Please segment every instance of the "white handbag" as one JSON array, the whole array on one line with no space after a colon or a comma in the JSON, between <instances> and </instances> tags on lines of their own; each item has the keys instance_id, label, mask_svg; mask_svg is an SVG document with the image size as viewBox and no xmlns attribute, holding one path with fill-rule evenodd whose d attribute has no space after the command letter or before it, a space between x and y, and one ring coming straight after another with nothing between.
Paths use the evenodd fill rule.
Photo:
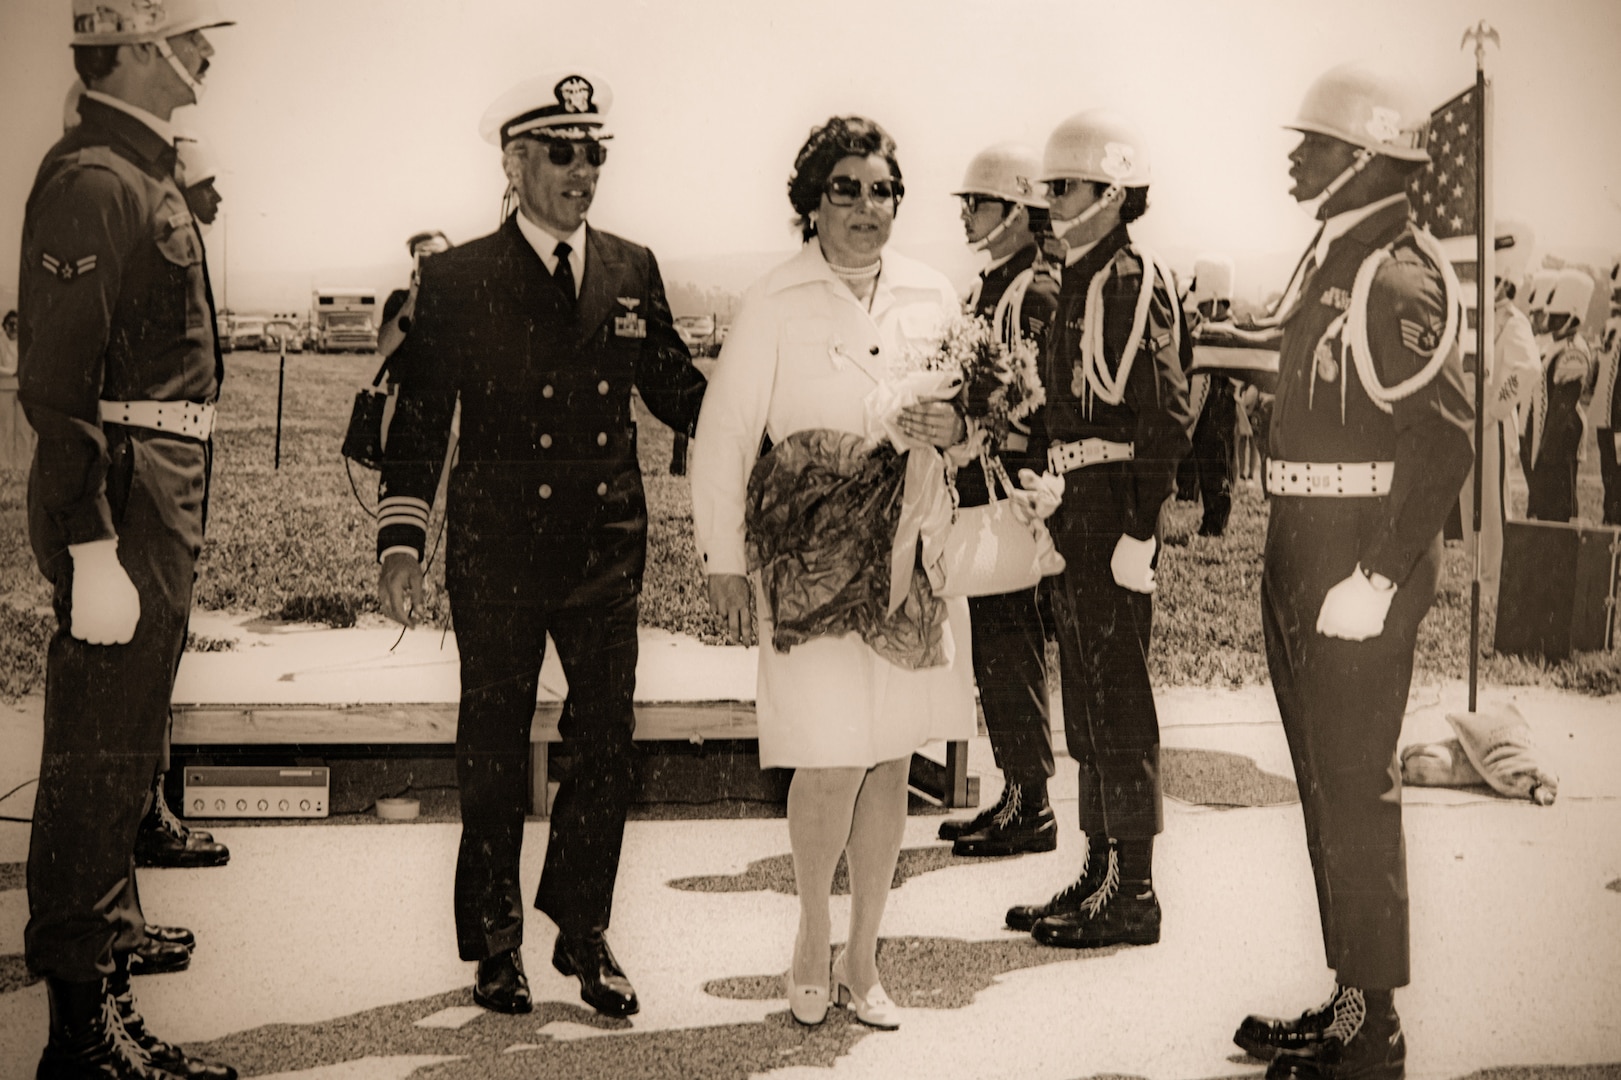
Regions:
<instances>
[{"instance_id":1,"label":"white handbag","mask_svg":"<svg viewBox=\"0 0 1621 1080\"><path fill-rule=\"evenodd\" d=\"M1042 522L1021 523L1013 514L1011 500L998 497L998 482L1010 494L1015 488L999 460L987 455L979 460L985 471L990 500L986 505L956 509L947 534L942 562L945 582L934 592L943 597L996 595L1034 588L1044 574L1061 572L1063 565Z\"/></svg>"}]
</instances>

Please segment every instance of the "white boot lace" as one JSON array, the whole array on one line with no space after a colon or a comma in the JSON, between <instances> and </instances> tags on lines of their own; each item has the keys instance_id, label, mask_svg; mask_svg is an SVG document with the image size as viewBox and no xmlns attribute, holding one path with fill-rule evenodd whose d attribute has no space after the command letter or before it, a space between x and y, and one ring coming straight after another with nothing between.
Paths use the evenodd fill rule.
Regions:
<instances>
[{"instance_id":1,"label":"white boot lace","mask_svg":"<svg viewBox=\"0 0 1621 1080\"><path fill-rule=\"evenodd\" d=\"M993 818L994 825L1001 830L1009 827L1021 816L1022 806L1022 790L1021 785L1010 783L1005 786L1002 804Z\"/></svg>"},{"instance_id":2,"label":"white boot lace","mask_svg":"<svg viewBox=\"0 0 1621 1080\"><path fill-rule=\"evenodd\" d=\"M132 1062L148 1067L152 1061L146 1050L138 1044L125 1028L116 1002L112 994L103 997L103 1007L102 1020L116 1055Z\"/></svg>"},{"instance_id":3,"label":"white boot lace","mask_svg":"<svg viewBox=\"0 0 1621 1080\"><path fill-rule=\"evenodd\" d=\"M1367 1010L1365 996L1359 988L1346 986L1338 988L1333 1004L1334 1018L1324 1033L1325 1038L1338 1038L1342 1044L1347 1043L1359 1032L1365 1019Z\"/></svg>"},{"instance_id":4,"label":"white boot lace","mask_svg":"<svg viewBox=\"0 0 1621 1080\"><path fill-rule=\"evenodd\" d=\"M1082 901L1082 908L1089 917L1096 917L1118 890L1120 880L1117 850L1112 847L1108 850L1106 870L1102 882L1095 891Z\"/></svg>"}]
</instances>

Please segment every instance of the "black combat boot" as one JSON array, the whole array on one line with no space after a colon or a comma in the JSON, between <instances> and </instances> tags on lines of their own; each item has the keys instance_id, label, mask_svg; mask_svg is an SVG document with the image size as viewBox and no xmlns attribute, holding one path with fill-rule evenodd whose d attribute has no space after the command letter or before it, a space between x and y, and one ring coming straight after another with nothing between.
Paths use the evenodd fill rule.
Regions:
<instances>
[{"instance_id":1,"label":"black combat boot","mask_svg":"<svg viewBox=\"0 0 1621 1080\"><path fill-rule=\"evenodd\" d=\"M1010 783L1005 786L1001 807L983 827L960 836L954 841L952 854L961 857L990 857L1053 851L1057 845L1057 828L1055 816L1045 797L1045 785L1038 791L1019 784Z\"/></svg>"},{"instance_id":2,"label":"black combat boot","mask_svg":"<svg viewBox=\"0 0 1621 1080\"><path fill-rule=\"evenodd\" d=\"M1292 1019L1251 1014L1244 1019L1234 1036L1234 1043L1253 1057L1269 1062L1281 1051L1299 1051L1319 1043L1333 1020L1335 1003L1346 989L1337 985L1328 1000Z\"/></svg>"},{"instance_id":3,"label":"black combat boot","mask_svg":"<svg viewBox=\"0 0 1621 1080\"><path fill-rule=\"evenodd\" d=\"M1100 948L1122 944L1145 945L1159 942L1162 913L1153 889L1151 873L1153 837L1110 839L1107 858L1098 886L1073 907L1042 918L1031 931L1035 940L1044 945L1066 948Z\"/></svg>"},{"instance_id":4,"label":"black combat boot","mask_svg":"<svg viewBox=\"0 0 1621 1080\"><path fill-rule=\"evenodd\" d=\"M1112 864L1113 846L1111 841L1099 836L1095 842L1089 837L1083 840L1084 845L1080 872L1075 880L1044 903L1029 905L1017 905L1008 909L1005 924L1011 929L1026 932L1031 932L1039 921L1050 916L1078 909L1080 904L1101 886L1108 867Z\"/></svg>"},{"instance_id":5,"label":"black combat boot","mask_svg":"<svg viewBox=\"0 0 1621 1080\"><path fill-rule=\"evenodd\" d=\"M996 803L982 810L972 818L964 819L951 819L941 822L938 828L938 837L942 840L955 842L959 838L982 830L992 823L995 818L1006 806L1011 790L1017 785L1006 783Z\"/></svg>"},{"instance_id":6,"label":"black combat boot","mask_svg":"<svg viewBox=\"0 0 1621 1080\"><path fill-rule=\"evenodd\" d=\"M189 1057L180 1046L166 1042L147 1029L143 1018L136 1010L127 960L119 960L114 973L108 980L107 991L116 1009L119 1019L128 1035L148 1056L154 1067L174 1076L188 1080L237 1080L237 1071L232 1067Z\"/></svg>"},{"instance_id":7,"label":"black combat boot","mask_svg":"<svg viewBox=\"0 0 1621 1080\"><path fill-rule=\"evenodd\" d=\"M135 859L138 866L169 868L195 868L225 865L229 859L229 849L215 840L207 831L190 829L174 815L167 804L163 789L163 774L159 773L155 784L151 806L139 825L135 846Z\"/></svg>"},{"instance_id":8,"label":"black combat boot","mask_svg":"<svg viewBox=\"0 0 1621 1080\"><path fill-rule=\"evenodd\" d=\"M1352 986L1338 989L1333 1004L1333 1016L1321 1039L1301 1049L1279 1051L1268 1066L1266 1080L1401 1080L1405 1075L1405 1038L1388 992L1364 991Z\"/></svg>"},{"instance_id":9,"label":"black combat boot","mask_svg":"<svg viewBox=\"0 0 1621 1080\"><path fill-rule=\"evenodd\" d=\"M46 978L50 1023L49 1040L37 1067L36 1080L169 1080L169 1075L156 1069L145 1052L133 1041L123 1027L103 980L83 982Z\"/></svg>"}]
</instances>

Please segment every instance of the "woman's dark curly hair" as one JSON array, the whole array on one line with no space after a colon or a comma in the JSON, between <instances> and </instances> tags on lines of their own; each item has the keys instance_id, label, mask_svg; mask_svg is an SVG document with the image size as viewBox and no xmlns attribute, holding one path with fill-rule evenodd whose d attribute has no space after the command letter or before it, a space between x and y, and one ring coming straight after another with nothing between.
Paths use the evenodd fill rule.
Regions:
<instances>
[{"instance_id":1,"label":"woman's dark curly hair","mask_svg":"<svg viewBox=\"0 0 1621 1080\"><path fill-rule=\"evenodd\" d=\"M801 228L802 240L807 241L817 233L809 214L819 207L827 181L838 162L851 156L864 158L876 154L887 162L894 180L901 181L902 175L896 156L896 143L878 123L859 116L835 117L813 129L796 157L788 185L788 195L796 214L795 223Z\"/></svg>"}]
</instances>

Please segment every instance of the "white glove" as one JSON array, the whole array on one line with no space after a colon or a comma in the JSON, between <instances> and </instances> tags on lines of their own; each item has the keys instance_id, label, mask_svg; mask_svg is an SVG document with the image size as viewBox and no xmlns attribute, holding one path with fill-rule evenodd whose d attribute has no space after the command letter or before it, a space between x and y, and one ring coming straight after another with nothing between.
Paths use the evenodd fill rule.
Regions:
<instances>
[{"instance_id":1,"label":"white glove","mask_svg":"<svg viewBox=\"0 0 1621 1080\"><path fill-rule=\"evenodd\" d=\"M1045 520L1053 514L1061 503L1066 488L1063 476L1045 472L1039 475L1029 468L1023 468L1018 471L1018 479L1022 489L1009 492L1012 513L1017 520L1026 524Z\"/></svg>"},{"instance_id":2,"label":"white glove","mask_svg":"<svg viewBox=\"0 0 1621 1080\"><path fill-rule=\"evenodd\" d=\"M70 631L73 636L90 644L103 645L126 644L132 639L140 616L140 602L137 590L117 556L117 538L68 545L73 562L70 622Z\"/></svg>"},{"instance_id":3,"label":"white glove","mask_svg":"<svg viewBox=\"0 0 1621 1080\"><path fill-rule=\"evenodd\" d=\"M1350 576L1333 586L1326 594L1316 624L1317 631L1327 636L1353 641L1361 641L1381 635L1397 586L1380 576L1378 585L1358 566Z\"/></svg>"},{"instance_id":4,"label":"white glove","mask_svg":"<svg viewBox=\"0 0 1621 1080\"><path fill-rule=\"evenodd\" d=\"M1156 587L1155 576L1151 563L1156 550L1156 540L1152 536L1146 540L1138 540L1124 533L1117 542L1110 564L1115 583L1129 590L1145 594L1154 592Z\"/></svg>"}]
</instances>

